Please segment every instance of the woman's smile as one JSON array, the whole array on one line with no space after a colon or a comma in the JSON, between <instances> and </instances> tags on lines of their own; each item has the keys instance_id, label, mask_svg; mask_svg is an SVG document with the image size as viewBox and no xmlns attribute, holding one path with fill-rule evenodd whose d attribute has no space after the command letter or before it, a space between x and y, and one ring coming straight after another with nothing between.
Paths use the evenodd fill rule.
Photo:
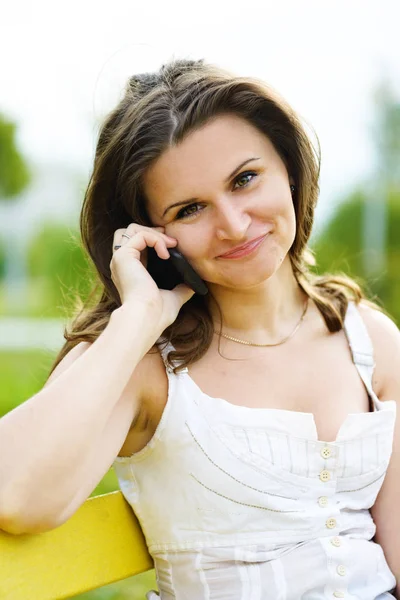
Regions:
<instances>
[{"instance_id":1,"label":"woman's smile","mask_svg":"<svg viewBox=\"0 0 400 600\"><path fill-rule=\"evenodd\" d=\"M218 256L217 258L224 259L238 259L253 254L262 244L268 235L268 233L244 245L239 247L236 249Z\"/></svg>"}]
</instances>

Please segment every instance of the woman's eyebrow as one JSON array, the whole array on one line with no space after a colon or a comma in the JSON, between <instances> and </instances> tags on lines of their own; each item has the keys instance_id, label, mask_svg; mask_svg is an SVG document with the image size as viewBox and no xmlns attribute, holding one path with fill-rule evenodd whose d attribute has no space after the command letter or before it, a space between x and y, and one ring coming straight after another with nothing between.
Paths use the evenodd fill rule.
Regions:
<instances>
[{"instance_id":1,"label":"woman's eyebrow","mask_svg":"<svg viewBox=\"0 0 400 600\"><path fill-rule=\"evenodd\" d=\"M225 183L228 183L236 174L240 169L250 162L257 160L260 160L261 157L253 157L248 159L247 159L237 166L231 174L225 179ZM163 218L169 210L175 207L198 201L198 198L192 198L186 200L180 201L172 204L165 209L162 215Z\"/></svg>"}]
</instances>

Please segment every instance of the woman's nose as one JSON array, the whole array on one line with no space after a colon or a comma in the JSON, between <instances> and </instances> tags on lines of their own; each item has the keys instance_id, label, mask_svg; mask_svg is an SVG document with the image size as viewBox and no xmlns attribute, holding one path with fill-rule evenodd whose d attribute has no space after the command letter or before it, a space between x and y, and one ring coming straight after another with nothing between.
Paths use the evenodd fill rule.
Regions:
<instances>
[{"instance_id":1,"label":"woman's nose","mask_svg":"<svg viewBox=\"0 0 400 600\"><path fill-rule=\"evenodd\" d=\"M246 237L246 233L251 223L251 218L244 207L234 206L232 202L229 203L225 202L218 209L216 217L217 222L216 229L216 235L218 239L223 240L228 239L238 241L240 241Z\"/></svg>"}]
</instances>

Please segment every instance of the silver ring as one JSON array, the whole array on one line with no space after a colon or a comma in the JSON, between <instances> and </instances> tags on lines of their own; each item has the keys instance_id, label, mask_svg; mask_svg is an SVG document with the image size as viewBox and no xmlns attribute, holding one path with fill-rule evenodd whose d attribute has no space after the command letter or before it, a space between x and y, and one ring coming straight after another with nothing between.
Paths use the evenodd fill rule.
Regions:
<instances>
[{"instance_id":1,"label":"silver ring","mask_svg":"<svg viewBox=\"0 0 400 600\"><path fill-rule=\"evenodd\" d=\"M122 233L122 237L127 237L125 238L131 239L131 236L128 235L124 233L123 235Z\"/></svg>"}]
</instances>

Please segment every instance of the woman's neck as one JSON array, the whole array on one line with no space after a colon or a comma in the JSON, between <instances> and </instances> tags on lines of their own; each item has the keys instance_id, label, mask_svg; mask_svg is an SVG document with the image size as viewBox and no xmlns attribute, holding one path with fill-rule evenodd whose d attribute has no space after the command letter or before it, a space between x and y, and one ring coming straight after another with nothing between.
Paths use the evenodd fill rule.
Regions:
<instances>
[{"instance_id":1,"label":"woman's neck","mask_svg":"<svg viewBox=\"0 0 400 600\"><path fill-rule=\"evenodd\" d=\"M287 259L273 276L258 286L246 289L230 289L215 285L210 285L209 307L216 330L220 330L221 316L215 303L216 301L222 311L222 332L237 338L262 344L275 343L289 334L301 317L307 297L295 278L290 261L287 256Z\"/></svg>"}]
</instances>

